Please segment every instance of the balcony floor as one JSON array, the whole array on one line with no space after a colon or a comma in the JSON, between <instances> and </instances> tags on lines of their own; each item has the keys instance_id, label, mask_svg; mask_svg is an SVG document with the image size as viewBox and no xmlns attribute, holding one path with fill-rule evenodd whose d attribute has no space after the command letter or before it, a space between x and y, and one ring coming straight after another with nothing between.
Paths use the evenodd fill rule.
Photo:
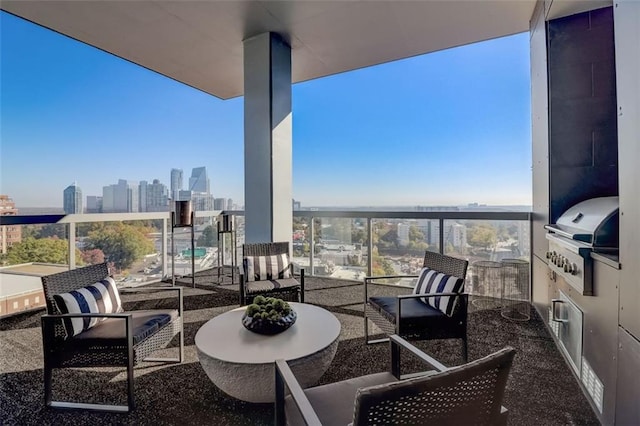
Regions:
<instances>
[{"instance_id":1,"label":"balcony floor","mask_svg":"<svg viewBox=\"0 0 640 426\"><path fill-rule=\"evenodd\" d=\"M141 364L135 368L135 384L136 410L128 414L118 414L47 410L43 406L42 352L40 326L41 311L23 314L0 320L0 416L3 424L137 424L180 424L253 425L272 424L273 410L271 404L249 404L227 397L211 383L198 362L194 340L197 330L210 318L237 306L237 286L204 285L210 273L199 274L197 289L185 287L185 362L181 365L165 365ZM512 322L503 318L497 310L475 310L471 309L469 320L469 359L476 359L510 344L518 350L510 376L504 403L510 412L509 424L531 425L600 424L541 320L532 309L532 320L525 322ZM342 324L339 348L331 366L320 382L327 383L387 369L388 345L364 345L362 323L362 283L307 277L307 302L319 305L333 312ZM96 403L125 403L125 375L123 369L103 369L54 370L54 399L87 399L86 394ZM459 364L461 360L459 341L418 342L420 347L447 365ZM125 310L160 306L167 294L157 293L152 297L124 296ZM169 356L176 350L169 348L164 351Z\"/></svg>"}]
</instances>

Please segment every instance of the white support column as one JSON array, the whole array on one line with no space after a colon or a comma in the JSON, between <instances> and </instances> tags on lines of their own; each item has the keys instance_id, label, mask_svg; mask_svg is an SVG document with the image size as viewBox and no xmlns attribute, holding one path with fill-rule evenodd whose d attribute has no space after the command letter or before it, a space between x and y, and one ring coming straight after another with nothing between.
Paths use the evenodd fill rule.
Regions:
<instances>
[{"instance_id":1,"label":"white support column","mask_svg":"<svg viewBox=\"0 0 640 426\"><path fill-rule=\"evenodd\" d=\"M244 41L244 105L245 163L245 242L249 243L283 241L291 242L292 236L292 122L291 99L291 47L276 33L264 33L248 39Z\"/></svg>"}]
</instances>

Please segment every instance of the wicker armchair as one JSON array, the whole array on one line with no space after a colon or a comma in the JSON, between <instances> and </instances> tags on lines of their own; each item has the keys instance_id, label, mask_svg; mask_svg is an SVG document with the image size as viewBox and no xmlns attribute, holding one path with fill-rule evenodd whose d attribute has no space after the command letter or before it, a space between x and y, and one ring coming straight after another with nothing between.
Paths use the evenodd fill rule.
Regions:
<instances>
[{"instance_id":1,"label":"wicker armchair","mask_svg":"<svg viewBox=\"0 0 640 426\"><path fill-rule=\"evenodd\" d=\"M276 386L275 425L339 425L352 424L356 426L373 424L390 425L404 424L421 425L506 425L508 412L501 406L510 368L516 351L508 347L481 359L457 367L447 368L400 337L391 334L390 339L391 367L389 372L373 374L304 390L300 387L286 361L276 360ZM408 351L435 370L406 378L400 374L400 356L401 348ZM287 395L285 387L290 391Z\"/></svg>"},{"instance_id":2,"label":"wicker armchair","mask_svg":"<svg viewBox=\"0 0 640 426\"><path fill-rule=\"evenodd\" d=\"M265 295L276 296L285 300L294 301L304 303L304 269L300 269L300 280L295 279L293 265L289 257L289 242L273 242L271 243L256 243L243 245L243 267L240 276L240 304L241 306L252 302L253 298L258 295ZM256 280L248 269L248 257L253 258L267 256L277 256L286 254L289 264L282 266L289 271L289 277L279 278L277 276Z\"/></svg>"},{"instance_id":3,"label":"wicker armchair","mask_svg":"<svg viewBox=\"0 0 640 426\"><path fill-rule=\"evenodd\" d=\"M102 411L127 412L135 407L134 398L133 367L141 361L182 363L183 357L183 314L182 287L146 287L126 290L126 292L153 291L177 291L177 309L144 310L110 314L100 313L77 313L61 314L53 296L73 291L100 281L109 276L109 271L106 262L42 277L42 281L47 308L47 313L41 319L43 343L44 360L45 406L56 408L76 408ZM52 383L53 369L58 368L91 367L120 366L127 368L127 405L108 405L52 401ZM106 318L92 328L68 338L63 322L72 318ZM180 333L178 358L150 358L152 353L167 346L174 336Z\"/></svg>"},{"instance_id":4,"label":"wicker armchair","mask_svg":"<svg viewBox=\"0 0 640 426\"><path fill-rule=\"evenodd\" d=\"M417 278L417 275L396 275L388 276L366 277L364 281L364 323L365 339L367 344L385 341L387 339L369 340L369 319L375 324L386 334L396 334L411 340L423 340L457 338L462 339L462 353L464 361L467 362L467 317L468 295L463 292L453 293L413 294L395 296L369 297L369 285L380 279L397 278ZM466 276L468 261L426 250L423 266L445 274L460 278L464 280ZM447 296L458 299L451 317L436 309L431 307L419 299Z\"/></svg>"}]
</instances>

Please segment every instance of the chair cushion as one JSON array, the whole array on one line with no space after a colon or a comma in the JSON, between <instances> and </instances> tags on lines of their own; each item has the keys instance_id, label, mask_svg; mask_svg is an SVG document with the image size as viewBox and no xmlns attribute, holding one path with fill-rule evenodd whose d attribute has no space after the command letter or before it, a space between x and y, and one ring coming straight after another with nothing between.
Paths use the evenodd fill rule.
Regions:
<instances>
[{"instance_id":1,"label":"chair cushion","mask_svg":"<svg viewBox=\"0 0 640 426\"><path fill-rule=\"evenodd\" d=\"M270 280L287 279L291 278L290 263L288 254L284 253L280 254L267 256L247 256L243 258L243 263L246 281L259 281Z\"/></svg>"},{"instance_id":2,"label":"chair cushion","mask_svg":"<svg viewBox=\"0 0 640 426\"><path fill-rule=\"evenodd\" d=\"M441 273L426 267L421 270L412 294L461 293L464 283L463 279L453 276ZM439 310L449 316L452 316L458 302L458 298L449 296L438 296L434 297L427 297L419 299L424 303Z\"/></svg>"},{"instance_id":3,"label":"chair cushion","mask_svg":"<svg viewBox=\"0 0 640 426\"><path fill-rule=\"evenodd\" d=\"M403 299L401 310L401 322L399 332L402 335L410 335L415 333L432 336L432 338L446 337L451 334L456 334L461 325L440 311L424 303L417 299ZM369 300L369 305L383 316L388 321L393 324L396 324L397 301L397 297L389 296L391 297L371 297Z\"/></svg>"},{"instance_id":4,"label":"chair cushion","mask_svg":"<svg viewBox=\"0 0 640 426\"><path fill-rule=\"evenodd\" d=\"M387 383L395 382L398 380L390 373L384 372L360 377L335 383L315 387L303 390L323 425L346 425L353 421L355 398L356 393L358 389ZM292 425L305 425L294 401L288 396L285 400L285 405L287 424Z\"/></svg>"},{"instance_id":5,"label":"chair cushion","mask_svg":"<svg viewBox=\"0 0 640 426\"><path fill-rule=\"evenodd\" d=\"M71 313L118 313L123 312L121 300L115 282L112 277L107 277L99 282L65 293L54 295L53 298L59 311L64 314ZM96 317L72 318L64 320L64 327L68 338L74 336L90 329L106 319L104 318Z\"/></svg>"},{"instance_id":6,"label":"chair cushion","mask_svg":"<svg viewBox=\"0 0 640 426\"><path fill-rule=\"evenodd\" d=\"M247 294L257 293L268 292L280 289L288 289L293 287L300 286L299 282L293 278L289 278L287 279L268 280L260 281L252 281L246 283L246 290Z\"/></svg>"},{"instance_id":7,"label":"chair cushion","mask_svg":"<svg viewBox=\"0 0 640 426\"><path fill-rule=\"evenodd\" d=\"M126 328L124 319L114 318L108 318L92 328L74 337L72 341L76 344L91 346L96 345L122 345L126 346ZM132 314L133 330L133 340L134 346L153 334L165 325L178 318L178 311L167 309L159 310L150 310L128 311L127 314Z\"/></svg>"}]
</instances>

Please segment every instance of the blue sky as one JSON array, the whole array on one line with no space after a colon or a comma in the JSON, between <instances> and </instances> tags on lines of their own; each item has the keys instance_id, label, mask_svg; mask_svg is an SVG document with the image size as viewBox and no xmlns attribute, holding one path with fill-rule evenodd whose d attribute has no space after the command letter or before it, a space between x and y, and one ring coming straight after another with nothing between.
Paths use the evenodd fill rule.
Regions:
<instances>
[{"instance_id":1,"label":"blue sky","mask_svg":"<svg viewBox=\"0 0 640 426\"><path fill-rule=\"evenodd\" d=\"M496 204L531 204L531 155L529 34L520 34L293 85L293 196L305 206L409 206L477 203ZM183 168L186 182L193 167L207 166L213 195L243 202L243 98L221 100L93 48L2 12L0 16L1 54L1 96L0 193L10 195L20 207L61 207L63 189L76 180L85 195L102 195L102 187L121 179L169 182L170 168Z\"/></svg>"}]
</instances>

